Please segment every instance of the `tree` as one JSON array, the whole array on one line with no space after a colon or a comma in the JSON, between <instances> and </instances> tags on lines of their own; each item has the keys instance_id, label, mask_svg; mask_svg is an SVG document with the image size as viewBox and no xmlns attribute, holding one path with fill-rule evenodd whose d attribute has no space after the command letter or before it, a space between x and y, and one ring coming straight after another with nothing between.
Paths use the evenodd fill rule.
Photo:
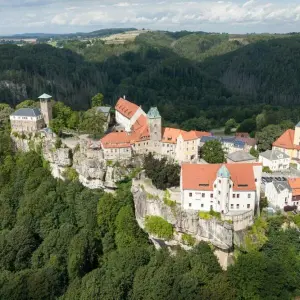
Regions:
<instances>
[{"instance_id":1,"label":"tree","mask_svg":"<svg viewBox=\"0 0 300 300\"><path fill-rule=\"evenodd\" d=\"M208 119L202 116L198 117L200 118L193 118L183 122L181 127L185 130L189 131L192 130L207 131L211 129L212 127L211 120Z\"/></svg>"},{"instance_id":2,"label":"tree","mask_svg":"<svg viewBox=\"0 0 300 300\"><path fill-rule=\"evenodd\" d=\"M221 163L225 162L225 153L220 142L216 140L212 140L205 143L202 147L200 151L200 155L206 162L215 164L216 163Z\"/></svg>"},{"instance_id":3,"label":"tree","mask_svg":"<svg viewBox=\"0 0 300 300\"><path fill-rule=\"evenodd\" d=\"M259 156L259 151L257 151L253 146L250 150L250 154L256 158L260 157Z\"/></svg>"},{"instance_id":4,"label":"tree","mask_svg":"<svg viewBox=\"0 0 300 300\"><path fill-rule=\"evenodd\" d=\"M104 97L102 93L100 93L96 94L93 98L92 96L92 107L98 107L103 105L103 103Z\"/></svg>"},{"instance_id":5,"label":"tree","mask_svg":"<svg viewBox=\"0 0 300 300\"><path fill-rule=\"evenodd\" d=\"M283 132L282 128L278 125L268 125L268 126L262 129L262 131L258 132L256 135L257 140L258 144L258 150L261 151L265 151L272 148L272 144Z\"/></svg>"},{"instance_id":6,"label":"tree","mask_svg":"<svg viewBox=\"0 0 300 300\"><path fill-rule=\"evenodd\" d=\"M242 122L237 129L237 132L246 132L250 133L254 131L255 131L256 127L256 122L255 120L251 118L252 119L247 119Z\"/></svg>"},{"instance_id":7,"label":"tree","mask_svg":"<svg viewBox=\"0 0 300 300\"><path fill-rule=\"evenodd\" d=\"M83 113L83 115L79 123L79 130L83 132L91 134L94 138L99 138L103 135L105 119L102 113L96 111L96 107L91 109Z\"/></svg>"},{"instance_id":8,"label":"tree","mask_svg":"<svg viewBox=\"0 0 300 300\"><path fill-rule=\"evenodd\" d=\"M4 104L0 103L0 127L5 127L9 122L9 116L13 113L13 109L7 104Z\"/></svg>"},{"instance_id":9,"label":"tree","mask_svg":"<svg viewBox=\"0 0 300 300\"><path fill-rule=\"evenodd\" d=\"M257 115L256 120L256 126L257 130L260 130L267 125L267 121L266 118L265 113L260 113L262 114Z\"/></svg>"},{"instance_id":10,"label":"tree","mask_svg":"<svg viewBox=\"0 0 300 300\"><path fill-rule=\"evenodd\" d=\"M39 108L39 106L40 106L38 101L30 100L26 100L20 103L16 106L16 109L27 108Z\"/></svg>"},{"instance_id":11,"label":"tree","mask_svg":"<svg viewBox=\"0 0 300 300\"><path fill-rule=\"evenodd\" d=\"M225 127L224 132L226 134L230 134L232 129L237 127L238 125L236 121L234 121L236 120L232 118L230 119L225 123Z\"/></svg>"}]
</instances>

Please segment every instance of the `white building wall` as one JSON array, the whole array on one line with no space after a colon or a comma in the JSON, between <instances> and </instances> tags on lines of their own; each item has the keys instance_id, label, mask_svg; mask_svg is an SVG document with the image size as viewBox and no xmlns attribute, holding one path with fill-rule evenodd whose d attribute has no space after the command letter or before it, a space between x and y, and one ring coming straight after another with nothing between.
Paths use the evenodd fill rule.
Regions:
<instances>
[{"instance_id":1,"label":"white building wall","mask_svg":"<svg viewBox=\"0 0 300 300\"><path fill-rule=\"evenodd\" d=\"M267 183L265 187L265 196L266 196L269 203L273 206L277 208L282 209L287 205L293 205L292 200L292 193L287 189L284 190L279 193L274 186L273 183Z\"/></svg>"},{"instance_id":2,"label":"white building wall","mask_svg":"<svg viewBox=\"0 0 300 300\"><path fill-rule=\"evenodd\" d=\"M215 210L215 201L213 197L210 196L214 194L213 191L184 190L182 194L183 196L183 208L186 209L190 209L202 211L210 211L211 207Z\"/></svg>"},{"instance_id":3,"label":"white building wall","mask_svg":"<svg viewBox=\"0 0 300 300\"><path fill-rule=\"evenodd\" d=\"M231 191L231 193L229 203L229 211L242 211L253 210L253 212L255 208L256 196L256 192L254 191Z\"/></svg>"},{"instance_id":4,"label":"white building wall","mask_svg":"<svg viewBox=\"0 0 300 300\"><path fill-rule=\"evenodd\" d=\"M104 158L104 159L109 160L119 160L131 158L132 154L132 150L131 147L128 147L124 148L103 148Z\"/></svg>"},{"instance_id":5,"label":"white building wall","mask_svg":"<svg viewBox=\"0 0 300 300\"><path fill-rule=\"evenodd\" d=\"M146 113L139 107L137 111L135 113L131 118L128 118L121 113L116 110L116 115L115 113L116 118L116 122L121 125L125 128L125 131L130 132L131 130L132 125L136 122L138 118L142 115L146 116Z\"/></svg>"},{"instance_id":6,"label":"white building wall","mask_svg":"<svg viewBox=\"0 0 300 300\"><path fill-rule=\"evenodd\" d=\"M261 162L262 163L264 167L269 167L271 171L278 171L285 170L289 169L290 159L291 158L286 158L275 160L270 160L262 156L259 156L259 162Z\"/></svg>"}]
</instances>

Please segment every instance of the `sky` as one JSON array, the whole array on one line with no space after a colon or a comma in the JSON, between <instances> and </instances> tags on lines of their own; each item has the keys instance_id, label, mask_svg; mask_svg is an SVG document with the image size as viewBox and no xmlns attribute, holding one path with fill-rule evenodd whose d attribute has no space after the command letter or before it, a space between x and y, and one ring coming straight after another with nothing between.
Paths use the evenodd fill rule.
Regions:
<instances>
[{"instance_id":1,"label":"sky","mask_svg":"<svg viewBox=\"0 0 300 300\"><path fill-rule=\"evenodd\" d=\"M238 0L227 1L223 0L196 0L192 1L150 0L123 1L105 0L0 0L0 35L6 35L18 33L58 33L87 32L105 28L122 27L130 27L160 30L178 31L182 30L237 33L267 32L274 33L296 32L300 30L300 0L250 0L246 1Z\"/></svg>"}]
</instances>

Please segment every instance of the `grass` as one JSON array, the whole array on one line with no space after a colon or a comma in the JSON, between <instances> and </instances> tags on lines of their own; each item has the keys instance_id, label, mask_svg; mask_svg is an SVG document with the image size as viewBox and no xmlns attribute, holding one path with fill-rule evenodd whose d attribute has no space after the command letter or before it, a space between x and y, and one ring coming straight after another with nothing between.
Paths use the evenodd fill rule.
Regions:
<instances>
[{"instance_id":1,"label":"grass","mask_svg":"<svg viewBox=\"0 0 300 300\"><path fill-rule=\"evenodd\" d=\"M182 236L182 242L186 245L190 246L194 246L196 241L196 239L192 236L189 234L184 233Z\"/></svg>"},{"instance_id":2,"label":"grass","mask_svg":"<svg viewBox=\"0 0 300 300\"><path fill-rule=\"evenodd\" d=\"M215 218L219 220L221 220L221 214L218 212L216 212L212 210L208 211L210 212L199 211L199 216L201 219L210 220L210 219Z\"/></svg>"},{"instance_id":3,"label":"grass","mask_svg":"<svg viewBox=\"0 0 300 300\"><path fill-rule=\"evenodd\" d=\"M170 197L171 196L169 191L167 189L164 194L164 196L163 200L164 204L170 207L171 207L171 208L176 206L176 201L171 200Z\"/></svg>"}]
</instances>

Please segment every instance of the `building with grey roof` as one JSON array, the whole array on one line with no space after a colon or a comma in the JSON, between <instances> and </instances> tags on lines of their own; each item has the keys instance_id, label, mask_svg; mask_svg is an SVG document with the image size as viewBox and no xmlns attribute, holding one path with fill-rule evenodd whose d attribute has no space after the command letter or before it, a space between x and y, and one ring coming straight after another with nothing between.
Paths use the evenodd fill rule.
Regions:
<instances>
[{"instance_id":1,"label":"building with grey roof","mask_svg":"<svg viewBox=\"0 0 300 300\"><path fill-rule=\"evenodd\" d=\"M265 187L265 196L266 196L270 206L271 206L278 209L284 209L285 206L293 206L292 199L292 190L288 182L286 181L272 181L274 182L267 183Z\"/></svg>"},{"instance_id":2,"label":"building with grey roof","mask_svg":"<svg viewBox=\"0 0 300 300\"><path fill-rule=\"evenodd\" d=\"M45 124L43 116L39 108L21 108L16 111L10 115L10 119L12 131L14 132L27 133L36 132L40 130L45 127Z\"/></svg>"},{"instance_id":3,"label":"building with grey roof","mask_svg":"<svg viewBox=\"0 0 300 300\"><path fill-rule=\"evenodd\" d=\"M259 162L261 162L262 163L264 167L269 167L271 171L282 171L287 170L289 169L290 161L290 156L285 153L281 151L273 149L274 150L268 150L259 154Z\"/></svg>"},{"instance_id":4,"label":"building with grey roof","mask_svg":"<svg viewBox=\"0 0 300 300\"><path fill-rule=\"evenodd\" d=\"M227 163L252 163L256 162L256 158L248 153L248 152L241 150L239 151L235 151L237 152L230 153L226 155L227 161Z\"/></svg>"}]
</instances>

